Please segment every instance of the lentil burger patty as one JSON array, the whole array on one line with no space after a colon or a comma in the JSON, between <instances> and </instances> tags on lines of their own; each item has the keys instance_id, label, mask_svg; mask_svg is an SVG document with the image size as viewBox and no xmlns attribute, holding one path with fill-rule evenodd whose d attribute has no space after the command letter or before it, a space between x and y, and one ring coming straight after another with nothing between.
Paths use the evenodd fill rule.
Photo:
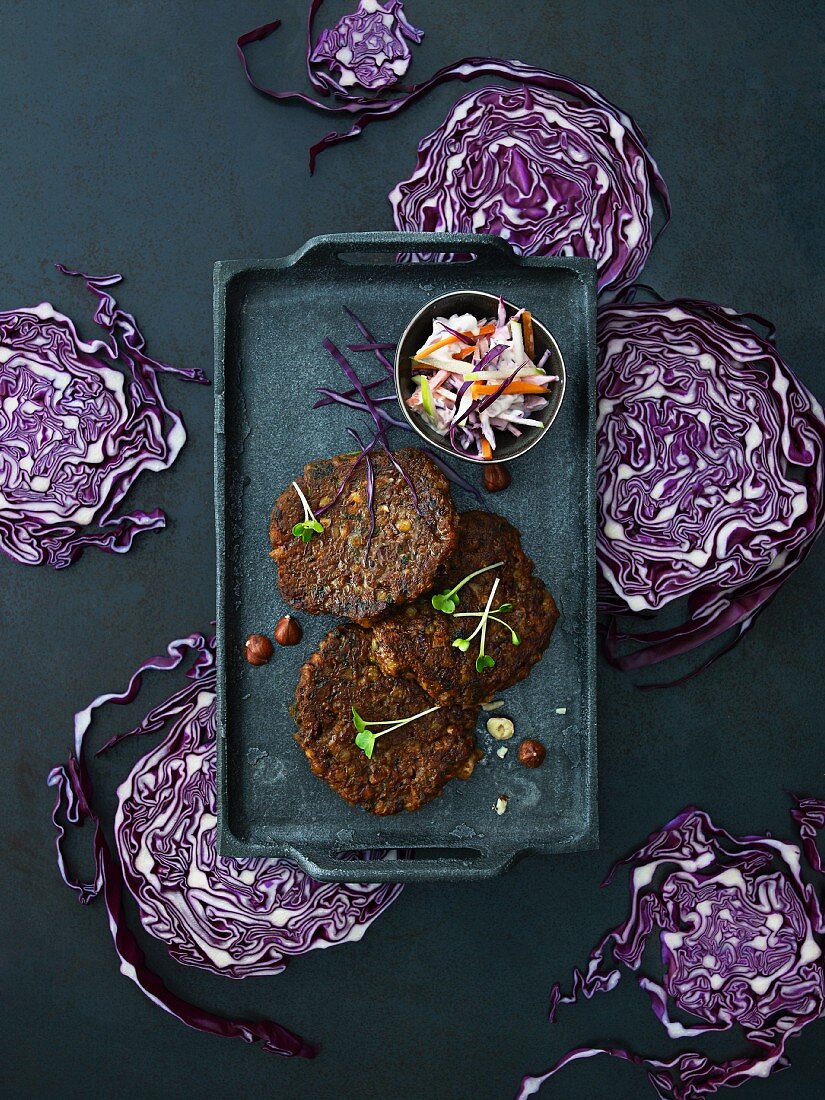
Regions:
<instances>
[{"instance_id":1,"label":"lentil burger patty","mask_svg":"<svg viewBox=\"0 0 825 1100\"><path fill-rule=\"evenodd\" d=\"M433 706L432 701L414 681L387 678L371 657L371 632L348 623L332 630L301 669L292 712L299 728L294 737L309 759L311 769L347 801L379 815L417 809L437 796L452 777L468 778L477 760L474 730L478 708L445 707L377 739L371 760L356 746L352 712L353 706L365 720L382 721L407 718Z\"/></svg>"},{"instance_id":2,"label":"lentil burger patty","mask_svg":"<svg viewBox=\"0 0 825 1100\"><path fill-rule=\"evenodd\" d=\"M425 453L415 448L400 449L395 456L416 489L418 509L408 484L383 450L371 455L374 477L374 503L375 529L366 561L366 549L371 523L368 502L366 461L362 461L337 502L319 517L325 531L305 543L291 533L294 525L304 519L303 507L293 487L288 488L276 501L270 520L271 555L278 564L279 585L284 598L296 608L312 613L328 612L367 625L395 605L408 603L431 588L437 571L456 546L458 515L453 505L447 479ZM307 464L299 484L314 511L322 509L333 500L357 456L345 454Z\"/></svg>"},{"instance_id":3,"label":"lentil burger patty","mask_svg":"<svg viewBox=\"0 0 825 1100\"><path fill-rule=\"evenodd\" d=\"M451 644L458 637L470 637L479 619L458 618L433 609L428 595L375 626L373 651L376 661L387 675L413 677L434 701L442 703L458 702L464 706L490 700L494 695L526 677L547 646L559 616L555 602L541 580L534 575L532 562L523 551L518 531L502 517L474 510L460 514L458 548L436 577L436 592L452 589L468 574L500 561L504 564L479 576L460 589L457 613L484 610L495 579L499 580L493 606L511 603L512 610L501 616L516 632L521 644L513 646L508 628L489 621L484 652L495 660L495 666L478 673L474 664L479 652L479 637L474 638L465 654Z\"/></svg>"}]
</instances>

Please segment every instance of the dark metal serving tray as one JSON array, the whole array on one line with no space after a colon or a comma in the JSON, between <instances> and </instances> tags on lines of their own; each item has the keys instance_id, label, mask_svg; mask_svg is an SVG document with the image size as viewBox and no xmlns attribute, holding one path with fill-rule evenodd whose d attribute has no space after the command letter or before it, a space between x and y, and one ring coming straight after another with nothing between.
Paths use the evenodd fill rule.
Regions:
<instances>
[{"instance_id":1,"label":"dark metal serving tray","mask_svg":"<svg viewBox=\"0 0 825 1100\"><path fill-rule=\"evenodd\" d=\"M566 258L518 258L502 240L489 236L371 233L314 238L292 256L273 260L218 262L215 267L215 507L217 536L218 736L219 845L224 856L290 856L317 879L347 881L479 879L502 873L523 853L553 853L598 846L595 711L594 392L595 271L592 261ZM244 660L244 640L252 632L271 633L278 618L288 610L279 593L275 566L268 557L268 520L273 501L310 460L352 449L346 427L364 419L336 405L312 412L316 386L347 387L339 367L319 346L327 334L342 348L361 338L341 309L346 304L366 322L378 340L396 340L414 311L438 294L457 289L487 290L528 308L553 332L565 360L568 392L548 438L513 465L513 486L486 500L520 529L524 546L560 606L561 617L547 652L526 681L507 691L503 714L513 718L517 732L502 760L480 714L478 740L485 753L470 780L449 782L442 796L416 812L380 817L349 805L315 776L293 738L294 724L289 712L300 667L333 624L332 617L300 615L305 635L299 647L278 649L268 667L253 668ZM535 737L548 747L545 764L532 772L517 762L517 745L524 737ZM415 849L412 860L340 859L341 850ZM471 262L397 262L402 251L420 254L473 254ZM369 355L352 353L365 377L377 377L381 369ZM499 817L493 806L501 793L509 796L508 810ZM459 490L454 494L459 508L474 507L473 499ZM459 462L461 472L480 484L480 470ZM416 445L416 438L395 433L396 444Z\"/></svg>"}]
</instances>

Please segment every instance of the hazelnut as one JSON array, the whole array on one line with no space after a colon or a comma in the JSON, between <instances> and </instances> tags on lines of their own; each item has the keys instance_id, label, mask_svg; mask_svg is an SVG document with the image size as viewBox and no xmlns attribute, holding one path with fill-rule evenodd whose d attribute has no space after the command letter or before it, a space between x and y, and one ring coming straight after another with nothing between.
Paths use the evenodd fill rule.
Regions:
<instances>
[{"instance_id":1,"label":"hazelnut","mask_svg":"<svg viewBox=\"0 0 825 1100\"><path fill-rule=\"evenodd\" d=\"M495 812L500 816L506 812L509 798L505 793L498 797L494 806Z\"/></svg>"},{"instance_id":2,"label":"hazelnut","mask_svg":"<svg viewBox=\"0 0 825 1100\"><path fill-rule=\"evenodd\" d=\"M546 756L546 749L544 745L533 739L526 739L521 742L518 751L518 760L525 766L529 768L537 768L542 764Z\"/></svg>"},{"instance_id":3,"label":"hazelnut","mask_svg":"<svg viewBox=\"0 0 825 1100\"><path fill-rule=\"evenodd\" d=\"M506 466L500 463L489 463L484 467L483 476L483 483L488 492L494 493L505 490L511 484L512 476Z\"/></svg>"},{"instance_id":4,"label":"hazelnut","mask_svg":"<svg viewBox=\"0 0 825 1100\"><path fill-rule=\"evenodd\" d=\"M495 739L499 741L509 740L514 734L514 724L509 718L497 717L489 718L486 724L487 731Z\"/></svg>"},{"instance_id":5,"label":"hazelnut","mask_svg":"<svg viewBox=\"0 0 825 1100\"><path fill-rule=\"evenodd\" d=\"M277 643L283 646L291 646L296 645L302 640L302 629L299 623L290 615L286 615L280 619L276 625L274 633L274 638Z\"/></svg>"},{"instance_id":6,"label":"hazelnut","mask_svg":"<svg viewBox=\"0 0 825 1100\"><path fill-rule=\"evenodd\" d=\"M248 662L254 666L260 666L268 663L272 656L274 651L273 645L269 638L260 634L252 634L248 638L245 644L245 655Z\"/></svg>"}]
</instances>

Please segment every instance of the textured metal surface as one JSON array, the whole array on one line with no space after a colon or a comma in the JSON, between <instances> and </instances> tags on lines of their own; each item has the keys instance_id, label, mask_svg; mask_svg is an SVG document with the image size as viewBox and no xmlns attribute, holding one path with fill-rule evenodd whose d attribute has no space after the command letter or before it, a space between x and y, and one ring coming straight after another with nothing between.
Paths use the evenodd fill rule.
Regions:
<instances>
[{"instance_id":1,"label":"textured metal surface","mask_svg":"<svg viewBox=\"0 0 825 1100\"><path fill-rule=\"evenodd\" d=\"M218 617L219 838L222 853L236 856L291 855L319 879L404 881L480 879L502 873L523 853L583 850L597 845L595 706L594 411L595 270L591 260L519 258L499 238L462 235L355 234L316 238L284 260L217 263L215 277L216 500ZM525 306L552 328L566 364L567 393L551 435L513 465L514 480L507 492L484 500L521 530L523 545L553 593L562 614L547 653L528 678L503 696L518 733L505 760L498 759L480 713L479 742L486 752L469 781L448 783L443 795L416 812L380 817L346 803L313 774L293 738L294 724L289 714L299 668L336 620L302 615L302 645L277 652L266 668L252 668L243 657L244 641L251 632L268 632L286 610L268 554L267 526L273 501L310 460L351 449L345 427L365 418L334 406L312 412L317 385L349 388L340 368L319 347L326 334L342 347L360 337L341 307L351 307L379 339L397 339L409 318L432 297L469 285ZM340 849L415 848L414 860L359 862L334 858ZM549 747L543 768L531 772L518 763L515 748L522 737L536 737ZM400 248L432 254L473 251L473 263L396 263ZM381 368L372 357L354 354L364 377L380 376ZM507 813L497 816L493 806L501 793L509 797ZM458 507L473 507L472 498L459 490L455 494ZM409 444L411 436L395 432L392 442ZM460 465L480 485L480 470Z\"/></svg>"},{"instance_id":2,"label":"textured metal surface","mask_svg":"<svg viewBox=\"0 0 825 1100\"><path fill-rule=\"evenodd\" d=\"M56 875L46 772L69 749L72 713L102 691L120 690L142 659L214 617L211 392L170 378L166 393L185 415L191 438L170 472L138 481L128 504L163 504L172 520L123 558L91 553L61 574L0 561L0 725L4 750L0 852L4 1089L12 1098L79 1100L92 1092L106 1100L271 1097L302 1100L507 1100L525 1071L540 1071L571 1047L596 1039L668 1056L675 1051L635 983L624 979L613 992L546 1023L546 993L626 911L625 884L597 887L612 862L689 802L701 804L733 831L790 836L785 789L823 791L824 542L819 545L738 647L704 675L672 691L640 693L629 678L599 664L600 850L523 860L509 874L478 884L411 885L358 944L311 953L271 980L229 981L179 965L128 916L148 957L176 993L224 1013L274 1017L322 1044L316 1061L278 1059L246 1044L199 1035L159 1011L120 974L101 905L81 907ZM219 257L287 255L313 234L392 227L386 191L414 168L416 142L440 123L465 86L442 87L404 114L325 154L309 179L305 149L332 125L306 109L268 103L245 86L232 45L237 34L278 15L284 26L255 53L256 70L274 87L304 87L302 44L308 0L169 0L9 2L0 2L5 153L1 192L0 296L3 308L49 299L84 323L89 296L51 270L52 261L127 274L120 298L140 319L152 352L180 365L209 367L212 355L212 262ZM506 3L494 0L408 0L407 15L428 33L408 74L416 80L467 51L517 58L586 80L639 120L671 189L675 217L646 266L645 280L667 295L691 294L762 313L778 323L780 352L822 401L825 396L825 311L822 300L822 160L812 145L821 129L821 4L698 0L689 7L661 0ZM636 1068L595 1057L571 1066L538 1100L645 1100L654 1093ZM790 1042L791 1069L730 1093L730 1100L811 1100L821 1092L823 1023ZM95 793L111 821L115 786L148 747L144 738L95 763ZM140 706L96 719L97 743L129 727L171 690L166 678L150 676ZM734 1037L710 1037L706 1049L746 1050ZM91 871L85 832L76 852L80 870Z\"/></svg>"}]
</instances>

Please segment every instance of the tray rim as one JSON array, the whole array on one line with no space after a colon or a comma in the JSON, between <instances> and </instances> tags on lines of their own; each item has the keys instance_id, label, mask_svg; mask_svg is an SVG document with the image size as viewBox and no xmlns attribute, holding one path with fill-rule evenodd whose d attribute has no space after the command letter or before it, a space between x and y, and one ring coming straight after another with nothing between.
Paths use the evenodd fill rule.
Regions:
<instances>
[{"instance_id":1,"label":"tray rim","mask_svg":"<svg viewBox=\"0 0 825 1100\"><path fill-rule=\"evenodd\" d=\"M577 274L584 290L587 308L586 356L588 405L595 396L595 347L596 261L577 257L519 256L504 239L493 235L442 233L401 233L382 231L313 236L290 255L271 258L219 260L213 264L214 375L214 490L216 549L216 629L217 653L216 712L217 770L217 838L219 855L238 858L290 858L319 881L382 882L431 881L463 881L487 879L504 873L526 855L556 855L599 848L598 783L598 748L596 698L596 627L595 584L589 585L585 609L585 660L588 666L583 685L584 706L592 740L593 765L587 796L588 824L581 834L547 848L537 843L526 848L477 842L451 844L445 839L437 844L416 846L414 853L434 850L478 851L481 858L342 860L334 855L340 846L327 848L272 841L265 844L246 840L233 833L228 820L227 735L226 731L225 614L226 597L225 474L226 467L225 404L226 301L232 285L240 276L263 271L282 271L300 263L304 257L319 250L369 253L371 249L423 250L429 245L434 251L470 251L474 245L480 254L521 267L569 270ZM586 485L595 515L595 416L588 416L586 440ZM592 514L584 552L586 570L595 579L595 527Z\"/></svg>"}]
</instances>

